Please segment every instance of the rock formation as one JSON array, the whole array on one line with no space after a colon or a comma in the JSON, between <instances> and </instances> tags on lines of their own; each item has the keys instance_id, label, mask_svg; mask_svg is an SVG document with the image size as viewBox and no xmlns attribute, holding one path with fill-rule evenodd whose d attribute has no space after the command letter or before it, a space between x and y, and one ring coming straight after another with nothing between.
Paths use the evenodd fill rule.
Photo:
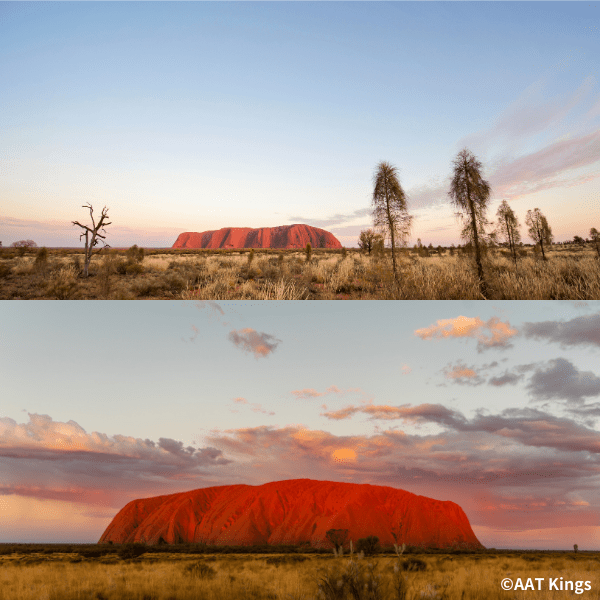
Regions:
<instances>
[{"instance_id":1,"label":"rock formation","mask_svg":"<svg viewBox=\"0 0 600 600\"><path fill-rule=\"evenodd\" d=\"M342 248L341 244L334 235L322 229L302 224L297 224L270 228L253 229L249 228L223 228L219 230L202 232L202 233L189 232L181 233L172 247L177 248L290 248L304 248L308 242L314 248Z\"/></svg>"},{"instance_id":2,"label":"rock formation","mask_svg":"<svg viewBox=\"0 0 600 600\"><path fill-rule=\"evenodd\" d=\"M312 546L331 548L325 533L331 529L349 529L348 543L375 534L383 546L390 546L395 542L392 533L401 522L398 540L409 545L440 548L455 546L474 549L483 547L477 539L463 510L454 502L436 500L394 488L372 485L298 479L268 483L260 486L236 485L212 487L164 496L135 500L129 503L117 514L100 539L100 543L144 542L149 544L164 543L200 543L237 546L272 544L298 544L309 542Z\"/></svg>"}]
</instances>

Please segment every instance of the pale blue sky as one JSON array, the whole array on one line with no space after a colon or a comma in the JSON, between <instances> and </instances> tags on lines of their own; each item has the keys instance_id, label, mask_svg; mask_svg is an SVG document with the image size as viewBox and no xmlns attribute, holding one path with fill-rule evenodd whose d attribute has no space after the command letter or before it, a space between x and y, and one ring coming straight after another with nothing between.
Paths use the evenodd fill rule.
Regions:
<instances>
[{"instance_id":1,"label":"pale blue sky","mask_svg":"<svg viewBox=\"0 0 600 600\"><path fill-rule=\"evenodd\" d=\"M464 509L480 541L488 547L565 548L566 528L582 549L599 549L598 461L600 402L600 303L435 301L355 303L249 302L196 303L152 302L73 302L5 303L0 318L0 378L3 382L0 426L0 541L96 541L118 510L131 499L218 485L243 483L255 485L278 480L304 478L388 485L434 498L455 501ZM355 458L340 463L331 457L339 450L355 452Z\"/></svg>"},{"instance_id":2,"label":"pale blue sky","mask_svg":"<svg viewBox=\"0 0 600 600\"><path fill-rule=\"evenodd\" d=\"M33 239L41 246L79 246L79 229L70 222L89 218L82 205L90 201L98 212L107 204L112 223L107 240L113 246L171 246L180 232L244 226L263 227L302 222L330 230L346 247L356 246L359 231L371 225L369 211L374 168L383 159L397 166L415 224L410 243L458 244L460 229L446 195L454 156L465 145L477 155L492 186L491 219L501 199L507 199L523 224L526 211L538 206L547 217L558 241L588 235L590 226L600 227L599 183L600 101L597 72L600 49L597 2L114 2L42 3L0 2L0 240L6 246L19 239Z\"/></svg>"}]
</instances>

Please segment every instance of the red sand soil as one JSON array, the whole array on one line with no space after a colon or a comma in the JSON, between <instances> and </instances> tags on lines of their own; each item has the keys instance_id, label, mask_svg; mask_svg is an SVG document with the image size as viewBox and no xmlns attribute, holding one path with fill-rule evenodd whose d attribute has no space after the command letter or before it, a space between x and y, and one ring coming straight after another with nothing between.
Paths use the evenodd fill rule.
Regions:
<instances>
[{"instance_id":1,"label":"red sand soil","mask_svg":"<svg viewBox=\"0 0 600 600\"><path fill-rule=\"evenodd\" d=\"M135 500L129 503L117 514L100 539L100 543L144 542L149 544L166 543L205 543L211 545L243 546L269 544L283 544L298 545L306 541L315 547L332 547L325 536L328 529L349 529L348 541L375 535L384 547L395 543L391 532L401 523L398 541L409 545L444 548L455 545L471 549L484 548L477 539L463 510L454 502L436 500L395 488L372 485L298 479L268 483L260 486L232 485L205 488L171 495Z\"/></svg>"},{"instance_id":2,"label":"red sand soil","mask_svg":"<svg viewBox=\"0 0 600 600\"><path fill-rule=\"evenodd\" d=\"M305 248L308 242L314 248L324 247L329 248L342 248L341 244L334 235L322 229L302 224L297 224L270 228L253 229L249 228L223 228L217 231L208 231L200 233L190 232L180 233L172 248L289 248Z\"/></svg>"}]
</instances>

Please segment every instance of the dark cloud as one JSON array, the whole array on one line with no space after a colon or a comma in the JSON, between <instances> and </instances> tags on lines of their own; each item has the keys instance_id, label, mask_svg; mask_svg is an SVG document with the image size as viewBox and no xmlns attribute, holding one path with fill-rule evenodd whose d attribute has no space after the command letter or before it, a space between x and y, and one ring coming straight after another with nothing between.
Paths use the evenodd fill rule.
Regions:
<instances>
[{"instance_id":1,"label":"dark cloud","mask_svg":"<svg viewBox=\"0 0 600 600\"><path fill-rule=\"evenodd\" d=\"M499 387L506 385L513 385L523 378L523 375L518 375L507 371L502 375L497 377L493 377L488 380L488 384Z\"/></svg>"},{"instance_id":2,"label":"dark cloud","mask_svg":"<svg viewBox=\"0 0 600 600\"><path fill-rule=\"evenodd\" d=\"M558 343L563 347L581 345L586 345L600 347L600 314L589 315L577 317L568 321L547 321L535 323L525 323L522 328L522 334L527 338Z\"/></svg>"},{"instance_id":3,"label":"dark cloud","mask_svg":"<svg viewBox=\"0 0 600 600\"><path fill-rule=\"evenodd\" d=\"M541 367L536 369L527 386L528 391L537 400L563 399L572 402L582 402L585 397L600 396L600 378L590 372L578 371L571 362L563 358L549 360L549 368L545 369Z\"/></svg>"}]
</instances>

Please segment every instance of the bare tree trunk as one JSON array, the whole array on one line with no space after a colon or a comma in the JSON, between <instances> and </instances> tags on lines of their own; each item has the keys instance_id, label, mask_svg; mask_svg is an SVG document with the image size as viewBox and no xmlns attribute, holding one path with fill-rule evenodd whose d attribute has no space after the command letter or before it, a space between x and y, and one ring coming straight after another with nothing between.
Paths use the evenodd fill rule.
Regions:
<instances>
[{"instance_id":1,"label":"bare tree trunk","mask_svg":"<svg viewBox=\"0 0 600 600\"><path fill-rule=\"evenodd\" d=\"M388 221L390 228L391 241L392 251L392 257L394 277L398 283L398 278L396 265L395 248L395 238L394 233L395 227L395 223L393 223L390 211L389 204L389 200L387 188L387 182L385 191L386 197L386 205L388 216Z\"/></svg>"},{"instance_id":2,"label":"bare tree trunk","mask_svg":"<svg viewBox=\"0 0 600 600\"><path fill-rule=\"evenodd\" d=\"M477 229L477 224L474 204L471 199L468 176L468 171L466 161L465 162L465 178L467 189L467 199L471 214L475 248L477 268L478 268L478 275L481 295L487 300L487 291L484 276L479 245L479 241Z\"/></svg>"}]
</instances>

